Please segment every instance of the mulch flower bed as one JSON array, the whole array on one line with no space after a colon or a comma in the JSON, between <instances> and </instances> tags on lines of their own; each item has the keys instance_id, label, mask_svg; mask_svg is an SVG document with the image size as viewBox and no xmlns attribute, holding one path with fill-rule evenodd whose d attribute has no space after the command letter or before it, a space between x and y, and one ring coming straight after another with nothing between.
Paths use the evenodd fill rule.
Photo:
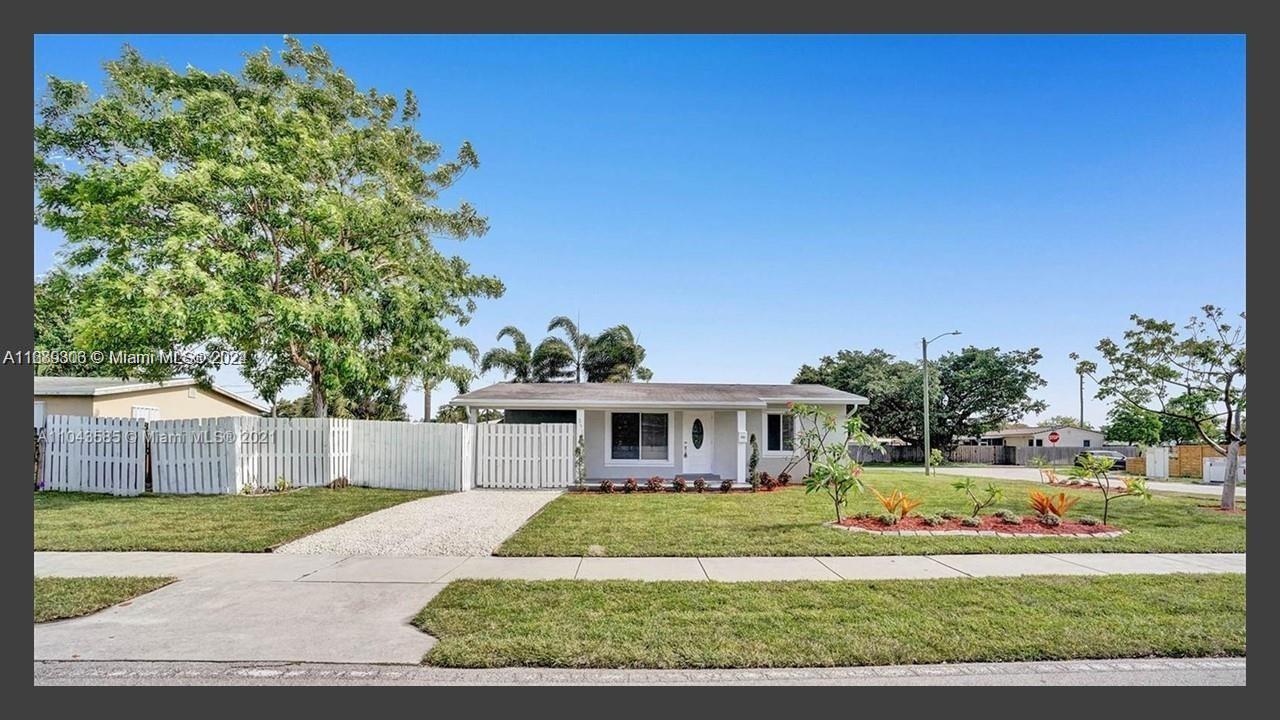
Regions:
<instances>
[{"instance_id":1,"label":"mulch flower bed","mask_svg":"<svg viewBox=\"0 0 1280 720\"><path fill-rule=\"evenodd\" d=\"M1057 526L1044 526L1034 518L1024 518L1020 524L1010 524L994 516L979 516L980 524L975 527L963 525L959 519L949 519L938 525L928 525L922 517L909 516L899 520L897 524L890 526L884 524L876 518L844 517L839 524L828 523L833 527L847 531L886 535L975 535L1015 537L1116 537L1127 531L1108 525L1086 525L1070 519L1065 519Z\"/></svg>"}]
</instances>

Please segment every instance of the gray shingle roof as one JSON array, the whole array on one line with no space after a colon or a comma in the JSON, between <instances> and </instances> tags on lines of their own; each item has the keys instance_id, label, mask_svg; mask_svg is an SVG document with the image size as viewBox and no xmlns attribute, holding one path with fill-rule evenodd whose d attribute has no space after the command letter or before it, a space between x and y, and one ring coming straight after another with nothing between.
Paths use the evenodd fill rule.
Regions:
<instances>
[{"instance_id":1,"label":"gray shingle roof","mask_svg":"<svg viewBox=\"0 0 1280 720\"><path fill-rule=\"evenodd\" d=\"M868 401L865 397L821 385L803 384L764 385L758 384L643 383L498 383L453 398L452 404L463 406L515 408L553 408L639 406L727 407L742 408L764 407L767 403L798 402L841 404L863 404Z\"/></svg>"}]
</instances>

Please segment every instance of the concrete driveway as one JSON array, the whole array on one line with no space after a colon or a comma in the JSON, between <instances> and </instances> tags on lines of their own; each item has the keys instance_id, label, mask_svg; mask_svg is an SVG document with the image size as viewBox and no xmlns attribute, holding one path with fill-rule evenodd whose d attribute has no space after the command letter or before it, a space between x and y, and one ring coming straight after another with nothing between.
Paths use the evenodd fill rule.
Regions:
<instances>
[{"instance_id":1,"label":"concrete driveway","mask_svg":"<svg viewBox=\"0 0 1280 720\"><path fill-rule=\"evenodd\" d=\"M1019 480L1033 482L1041 482L1040 472L1033 467L1011 466L954 467L944 467L934 468L939 475L978 477L1007 480ZM1161 492L1178 493L1190 495L1220 497L1223 486L1176 482L1148 481L1147 486L1152 492ZM922 468L893 467L885 469L922 474ZM1237 487L1236 497L1243 500L1246 496L1246 487Z\"/></svg>"}]
</instances>

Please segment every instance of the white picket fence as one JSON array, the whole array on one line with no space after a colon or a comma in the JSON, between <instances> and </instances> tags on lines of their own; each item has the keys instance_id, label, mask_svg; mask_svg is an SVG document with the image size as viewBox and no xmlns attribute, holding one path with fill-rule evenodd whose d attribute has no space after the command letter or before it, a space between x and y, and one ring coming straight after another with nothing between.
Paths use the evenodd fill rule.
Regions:
<instances>
[{"instance_id":1,"label":"white picket fence","mask_svg":"<svg viewBox=\"0 0 1280 720\"><path fill-rule=\"evenodd\" d=\"M574 424L474 425L322 419L239 417L146 421L140 419L49 416L46 421L40 472L46 489L135 495L144 491L149 446L152 492L164 494L228 494L250 489L272 489L282 482L291 487L325 486L342 477L358 486L421 490L467 490L474 485L499 488L563 488L573 484L576 432Z\"/></svg>"},{"instance_id":2,"label":"white picket fence","mask_svg":"<svg viewBox=\"0 0 1280 720\"><path fill-rule=\"evenodd\" d=\"M552 488L567 487L574 483L574 447L576 440L575 424L477 424L476 453L476 485L480 487L499 488Z\"/></svg>"},{"instance_id":3,"label":"white picket fence","mask_svg":"<svg viewBox=\"0 0 1280 720\"><path fill-rule=\"evenodd\" d=\"M126 418L103 418L51 415L45 418L42 443L40 474L43 488L49 490L104 493L116 495L137 495L144 491L146 463L146 421Z\"/></svg>"},{"instance_id":4,"label":"white picket fence","mask_svg":"<svg viewBox=\"0 0 1280 720\"><path fill-rule=\"evenodd\" d=\"M349 463L350 470L347 476L352 483L370 487L427 490L460 490L462 471L462 439L465 426L458 424L393 422L389 421L346 421L350 429Z\"/></svg>"}]
</instances>

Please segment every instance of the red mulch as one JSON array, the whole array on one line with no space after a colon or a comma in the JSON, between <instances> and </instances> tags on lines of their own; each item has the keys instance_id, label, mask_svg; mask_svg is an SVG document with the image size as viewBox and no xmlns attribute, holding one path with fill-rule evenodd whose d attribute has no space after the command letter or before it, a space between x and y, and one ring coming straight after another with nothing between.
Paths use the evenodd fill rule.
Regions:
<instances>
[{"instance_id":1,"label":"red mulch","mask_svg":"<svg viewBox=\"0 0 1280 720\"><path fill-rule=\"evenodd\" d=\"M1054 535L1058 534L1101 533L1119 530L1119 528L1107 525L1085 525L1070 519L1064 519L1060 525L1051 527L1040 524L1034 517L1024 517L1022 524L1009 524L994 516L979 516L980 526L964 526L959 519L946 520L941 525L929 525L920 517L909 517L900 519L896 525L887 526L874 517L863 519L846 517L841 520L840 525L879 531L890 530L928 530L932 531L955 530L986 530L1009 533L1029 534L1033 533Z\"/></svg>"}]
</instances>

